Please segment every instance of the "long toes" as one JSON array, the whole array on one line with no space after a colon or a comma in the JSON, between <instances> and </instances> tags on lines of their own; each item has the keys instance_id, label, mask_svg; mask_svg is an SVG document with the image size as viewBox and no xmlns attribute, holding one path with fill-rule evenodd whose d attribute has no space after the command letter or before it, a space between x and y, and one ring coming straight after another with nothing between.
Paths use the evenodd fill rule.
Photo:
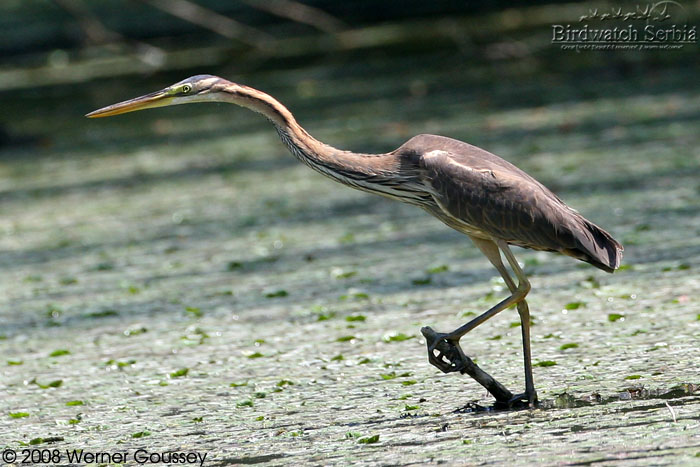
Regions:
<instances>
[{"instance_id":1,"label":"long toes","mask_svg":"<svg viewBox=\"0 0 700 467\"><path fill-rule=\"evenodd\" d=\"M521 393L514 396L507 402L508 408L534 408L537 403L537 393L531 394L525 393Z\"/></svg>"}]
</instances>

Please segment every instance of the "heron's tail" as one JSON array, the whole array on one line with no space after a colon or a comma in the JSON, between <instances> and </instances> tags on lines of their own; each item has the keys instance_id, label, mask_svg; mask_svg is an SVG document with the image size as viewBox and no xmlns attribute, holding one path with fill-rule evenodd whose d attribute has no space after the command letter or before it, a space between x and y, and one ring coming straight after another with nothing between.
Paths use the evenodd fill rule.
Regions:
<instances>
[{"instance_id":1,"label":"heron's tail","mask_svg":"<svg viewBox=\"0 0 700 467\"><path fill-rule=\"evenodd\" d=\"M619 267L622 259L623 246L618 242L606 231L585 219L581 217L581 228L576 231L576 239L579 244L575 251L570 252L574 256L603 270L612 273Z\"/></svg>"}]
</instances>

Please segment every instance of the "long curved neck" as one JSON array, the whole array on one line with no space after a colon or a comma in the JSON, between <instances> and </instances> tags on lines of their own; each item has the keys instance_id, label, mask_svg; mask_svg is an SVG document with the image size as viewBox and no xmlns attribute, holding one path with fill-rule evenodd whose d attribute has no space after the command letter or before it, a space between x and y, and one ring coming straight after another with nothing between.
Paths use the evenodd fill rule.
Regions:
<instances>
[{"instance_id":1,"label":"long curved neck","mask_svg":"<svg viewBox=\"0 0 700 467\"><path fill-rule=\"evenodd\" d=\"M315 170L339 182L355 188L406 201L405 196L401 197L397 196L397 185L400 185L401 179L415 174L408 174L404 163L396 153L378 154L363 154L340 150L317 140L301 127L288 109L270 95L249 87L228 82L216 96L221 96L223 101L233 103L250 109L263 115L274 124L281 139L295 157Z\"/></svg>"}]
</instances>

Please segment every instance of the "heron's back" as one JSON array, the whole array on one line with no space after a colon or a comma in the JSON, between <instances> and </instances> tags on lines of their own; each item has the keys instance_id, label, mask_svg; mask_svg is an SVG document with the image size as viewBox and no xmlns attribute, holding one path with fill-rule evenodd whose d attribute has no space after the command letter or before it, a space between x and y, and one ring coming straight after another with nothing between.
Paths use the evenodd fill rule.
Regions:
<instances>
[{"instance_id":1,"label":"heron's back","mask_svg":"<svg viewBox=\"0 0 700 467\"><path fill-rule=\"evenodd\" d=\"M419 157L423 180L430 191L436 204L430 211L450 226L472 236L502 239L512 244L533 249L559 252L590 263L599 268L611 272L619 266L623 248L609 233L587 220L534 178L507 161L482 149L454 139L432 135L420 135L413 138L394 152L399 155L404 154L408 157Z\"/></svg>"}]
</instances>

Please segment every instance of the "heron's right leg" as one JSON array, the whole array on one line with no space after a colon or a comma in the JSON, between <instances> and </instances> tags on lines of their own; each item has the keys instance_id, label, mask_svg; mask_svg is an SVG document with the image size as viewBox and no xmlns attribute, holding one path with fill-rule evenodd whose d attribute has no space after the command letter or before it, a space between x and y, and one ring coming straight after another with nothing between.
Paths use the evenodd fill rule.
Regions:
<instances>
[{"instance_id":1,"label":"heron's right leg","mask_svg":"<svg viewBox=\"0 0 700 467\"><path fill-rule=\"evenodd\" d=\"M525 382L526 389L524 394L515 396L513 400L518 400L525 399L532 408L537 400L537 394L534 387L534 380L532 370L530 336L530 318L529 307L524 297L517 305L518 312L521 320ZM530 284L511 251L506 242L499 240L497 245L503 252L519 282L518 287L530 291ZM506 279L507 272L498 253L497 259L501 266L493 264L501 273L508 285L510 279L509 288L513 291L514 285L510 276Z\"/></svg>"},{"instance_id":2,"label":"heron's right leg","mask_svg":"<svg viewBox=\"0 0 700 467\"><path fill-rule=\"evenodd\" d=\"M532 374L530 338L530 316L528 303L524 297L522 300L517 303L517 308L521 321L525 378L525 383L526 389L525 393L516 395L511 399L510 403L519 402L525 399L531 407L537 400L537 394L534 387L534 380ZM511 276L503 263L499 249L499 245L491 241L477 238L472 238L473 243L480 249L498 271L500 273L511 293L515 293L517 288ZM518 279L522 283L527 283L529 289L529 283L522 273ZM504 241L505 248L508 248L507 258L509 253L514 262L515 259ZM516 274L521 271L516 261L518 268L513 270Z\"/></svg>"}]
</instances>

